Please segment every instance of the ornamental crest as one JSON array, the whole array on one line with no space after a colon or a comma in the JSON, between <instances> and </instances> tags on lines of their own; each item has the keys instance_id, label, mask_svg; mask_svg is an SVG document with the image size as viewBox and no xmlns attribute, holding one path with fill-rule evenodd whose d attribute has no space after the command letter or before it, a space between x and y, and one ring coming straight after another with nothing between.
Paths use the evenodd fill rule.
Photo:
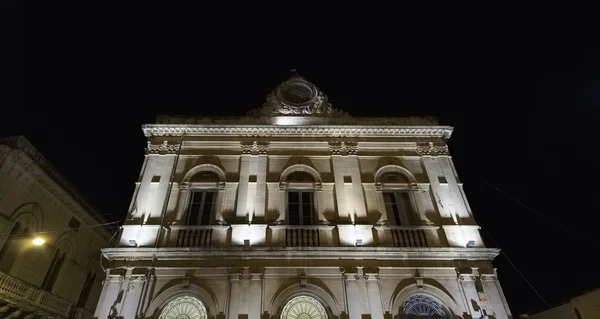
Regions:
<instances>
[{"instance_id":1,"label":"ornamental crest","mask_svg":"<svg viewBox=\"0 0 600 319\"><path fill-rule=\"evenodd\" d=\"M279 84L271 93L267 95L266 101L260 109L254 110L248 113L248 115L268 116L281 115L319 115L326 116L333 114L343 115L345 113L335 109L328 101L328 97L313 84L298 75L294 75L289 79Z\"/></svg>"}]
</instances>

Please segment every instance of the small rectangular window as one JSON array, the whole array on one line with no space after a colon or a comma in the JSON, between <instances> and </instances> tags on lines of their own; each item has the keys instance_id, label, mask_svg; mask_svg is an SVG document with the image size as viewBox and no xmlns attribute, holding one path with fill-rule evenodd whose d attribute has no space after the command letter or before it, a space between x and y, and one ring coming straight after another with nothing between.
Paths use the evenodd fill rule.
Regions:
<instances>
[{"instance_id":1,"label":"small rectangular window","mask_svg":"<svg viewBox=\"0 0 600 319\"><path fill-rule=\"evenodd\" d=\"M249 182L253 183L254 181L254 183L257 182L257 176L255 175L250 175L249 178Z\"/></svg>"},{"instance_id":2,"label":"small rectangular window","mask_svg":"<svg viewBox=\"0 0 600 319\"><path fill-rule=\"evenodd\" d=\"M76 218L72 217L69 222L68 226L76 231L78 231L78 230L81 225L81 224Z\"/></svg>"},{"instance_id":3,"label":"small rectangular window","mask_svg":"<svg viewBox=\"0 0 600 319\"><path fill-rule=\"evenodd\" d=\"M157 175L155 176L153 176L151 182L154 183L159 183L161 179L161 176Z\"/></svg>"},{"instance_id":4,"label":"small rectangular window","mask_svg":"<svg viewBox=\"0 0 600 319\"><path fill-rule=\"evenodd\" d=\"M447 183L447 181L445 177L446 176L440 176L438 177L439 183L443 183L441 184Z\"/></svg>"},{"instance_id":5,"label":"small rectangular window","mask_svg":"<svg viewBox=\"0 0 600 319\"><path fill-rule=\"evenodd\" d=\"M193 191L190 196L188 207L187 225L209 225L212 212L215 206L216 200L216 191L212 190L203 190L201 191Z\"/></svg>"},{"instance_id":6,"label":"small rectangular window","mask_svg":"<svg viewBox=\"0 0 600 319\"><path fill-rule=\"evenodd\" d=\"M352 183L352 177L350 176L346 176L342 177L344 178L344 183Z\"/></svg>"}]
</instances>

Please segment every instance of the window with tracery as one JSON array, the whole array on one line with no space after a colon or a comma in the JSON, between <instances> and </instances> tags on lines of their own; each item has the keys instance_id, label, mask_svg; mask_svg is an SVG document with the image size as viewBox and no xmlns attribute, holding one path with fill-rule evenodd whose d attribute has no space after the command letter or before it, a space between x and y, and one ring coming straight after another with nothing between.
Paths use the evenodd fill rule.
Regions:
<instances>
[{"instance_id":1,"label":"window with tracery","mask_svg":"<svg viewBox=\"0 0 600 319\"><path fill-rule=\"evenodd\" d=\"M206 309L203 303L199 300L191 296L183 296L175 299L169 302L163 309L158 319L207 319L207 314Z\"/></svg>"},{"instance_id":2,"label":"window with tracery","mask_svg":"<svg viewBox=\"0 0 600 319\"><path fill-rule=\"evenodd\" d=\"M443 305L433 298L429 296L421 294L416 294L408 297L404 302L402 308L402 319L447 319L451 318L449 314Z\"/></svg>"},{"instance_id":3,"label":"window with tracery","mask_svg":"<svg viewBox=\"0 0 600 319\"><path fill-rule=\"evenodd\" d=\"M281 319L327 319L328 317L324 307L319 301L312 297L308 296L299 296L291 299L284 307L281 314Z\"/></svg>"}]
</instances>

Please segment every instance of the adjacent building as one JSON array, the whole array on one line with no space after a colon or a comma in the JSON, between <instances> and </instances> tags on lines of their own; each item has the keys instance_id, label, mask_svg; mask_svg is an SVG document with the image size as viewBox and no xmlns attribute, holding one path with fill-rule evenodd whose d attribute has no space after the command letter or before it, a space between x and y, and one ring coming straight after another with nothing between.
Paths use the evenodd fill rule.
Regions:
<instances>
[{"instance_id":1,"label":"adjacent building","mask_svg":"<svg viewBox=\"0 0 600 319\"><path fill-rule=\"evenodd\" d=\"M101 250L106 275L95 318L118 318L204 319L209 318L253 319L478 318L512 318L492 262L500 250L485 247L446 144L454 128L439 124L435 118L358 118L332 107L324 93L302 77L294 76L275 87L264 105L242 117L215 117L159 116L156 123L144 125L142 129L147 139L146 154L118 246Z\"/></svg>"},{"instance_id":2,"label":"adjacent building","mask_svg":"<svg viewBox=\"0 0 600 319\"><path fill-rule=\"evenodd\" d=\"M106 246L112 234L98 225L107 223L23 136L0 139L0 318L92 318L104 276L100 262L100 249Z\"/></svg>"}]
</instances>

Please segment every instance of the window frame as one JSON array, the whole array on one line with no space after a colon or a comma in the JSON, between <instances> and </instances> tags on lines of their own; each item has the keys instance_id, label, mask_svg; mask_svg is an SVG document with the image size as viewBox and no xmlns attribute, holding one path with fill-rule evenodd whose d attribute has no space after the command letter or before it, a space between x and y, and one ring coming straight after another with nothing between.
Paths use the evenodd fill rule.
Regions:
<instances>
[{"instance_id":1,"label":"window frame","mask_svg":"<svg viewBox=\"0 0 600 319\"><path fill-rule=\"evenodd\" d=\"M184 224L186 226L205 226L212 225L217 205L219 190L213 186L209 188L199 187L190 188L187 192L185 221ZM203 208L205 201L205 197L208 192L214 193L213 202L209 215L207 224L190 224L192 205L191 201L196 193L203 193L202 198L200 205L201 209L204 216ZM200 221L202 216L199 216L197 220ZM213 184L212 182L208 184Z\"/></svg>"},{"instance_id":2,"label":"window frame","mask_svg":"<svg viewBox=\"0 0 600 319\"><path fill-rule=\"evenodd\" d=\"M293 187L289 187L286 189L285 196L286 220L286 224L292 226L316 226L318 223L318 214L317 205L316 192L313 185L307 186L306 184L303 188L299 183L294 183ZM298 202L299 212L299 224L290 224L290 209L289 196L290 192L298 193L299 203ZM303 208L302 195L300 195L304 193L309 193L311 197L311 202L312 216L310 225L305 225L304 222Z\"/></svg>"}]
</instances>

